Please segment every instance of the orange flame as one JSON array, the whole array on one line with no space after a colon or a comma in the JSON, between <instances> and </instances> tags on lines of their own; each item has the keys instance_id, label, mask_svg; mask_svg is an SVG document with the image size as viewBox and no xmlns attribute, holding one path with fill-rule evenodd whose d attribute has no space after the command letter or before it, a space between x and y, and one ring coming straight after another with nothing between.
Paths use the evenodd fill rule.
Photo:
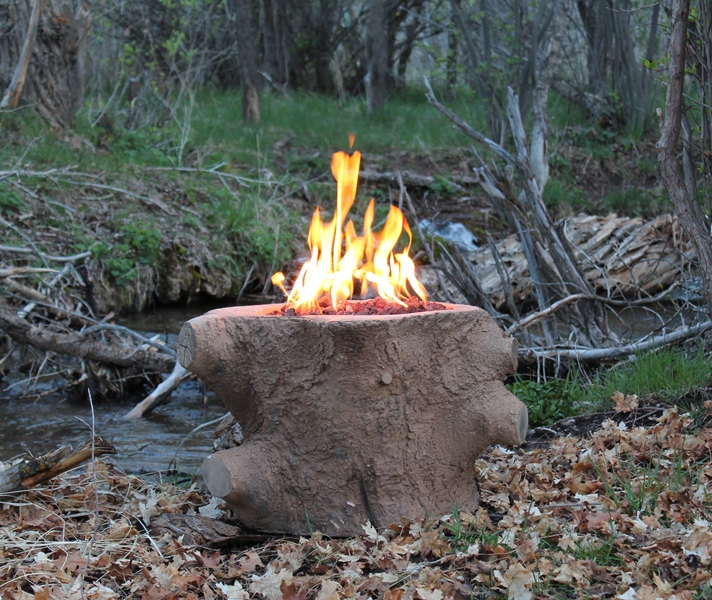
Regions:
<instances>
[{"instance_id":1,"label":"orange flame","mask_svg":"<svg viewBox=\"0 0 712 600\"><path fill-rule=\"evenodd\" d=\"M346 219L356 195L361 154L357 151L350 155L339 151L332 156L332 173L337 182L337 202L334 217L328 224L323 222L318 208L314 211L308 235L311 257L303 266L289 294L284 287L285 275L279 271L272 276L272 283L280 288L287 296L287 306L302 314L320 310L318 300L328 294L333 307L337 308L354 295L355 282L359 282L361 295L365 295L371 286L376 294L387 301L405 305L404 301L411 296L408 286L425 302L428 294L415 275L415 266L408 254L412 243L412 233L402 212L397 207L392 206L381 232L372 232L376 204L372 198L364 216L363 234L359 236L352 221ZM393 252L404 230L409 239L406 249L399 253Z\"/></svg>"}]
</instances>

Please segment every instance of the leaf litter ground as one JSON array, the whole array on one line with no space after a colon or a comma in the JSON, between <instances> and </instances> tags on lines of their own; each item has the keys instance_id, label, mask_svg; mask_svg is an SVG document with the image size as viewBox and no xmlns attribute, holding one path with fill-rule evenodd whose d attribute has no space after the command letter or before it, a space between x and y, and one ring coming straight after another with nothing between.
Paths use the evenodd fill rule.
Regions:
<instances>
[{"instance_id":1,"label":"leaf litter ground","mask_svg":"<svg viewBox=\"0 0 712 600\"><path fill-rule=\"evenodd\" d=\"M218 534L208 543L175 525L175 518L194 519L224 527L229 513L195 485L186 489L125 475L114 465L97 460L87 473L64 475L51 486L5 498L0 511L0 597L4 599L59 598L99 600L134 598L144 600L265 598L271 600L368 598L437 600L471 598L558 598L687 599L711 597L712 537L712 428L696 428L688 417L671 408L661 412L651 427L634 427L609 419L587 437L557 437L547 444L515 450L494 447L476 462L482 505L475 514L457 512L417 522L405 521L380 532L365 523L363 536L331 540L317 533L300 539ZM161 520L174 516L173 526Z\"/></svg>"}]
</instances>

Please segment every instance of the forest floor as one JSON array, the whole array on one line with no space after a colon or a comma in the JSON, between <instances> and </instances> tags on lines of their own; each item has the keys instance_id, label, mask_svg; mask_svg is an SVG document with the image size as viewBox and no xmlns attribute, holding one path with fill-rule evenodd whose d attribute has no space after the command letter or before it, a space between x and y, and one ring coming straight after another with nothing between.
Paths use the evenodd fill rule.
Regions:
<instances>
[{"instance_id":1,"label":"forest floor","mask_svg":"<svg viewBox=\"0 0 712 600\"><path fill-rule=\"evenodd\" d=\"M365 598L438 600L476 598L522 600L537 598L710 599L712 556L712 432L670 406L646 403L636 408L637 398L621 396L609 418L587 421L591 433L541 439L546 431L519 449L492 447L475 464L482 506L473 514L453 511L418 521L404 520L380 532L364 522L362 535L344 539L326 538L317 531L307 537L267 536L239 529L221 501L209 497L199 483L179 486L128 476L112 463L97 459L86 472L66 474L45 487L4 498L0 510L0 598L18 600L58 598L100 600L127 598L158 600L204 598L287 600ZM712 416L712 402L704 405Z\"/></svg>"}]
</instances>

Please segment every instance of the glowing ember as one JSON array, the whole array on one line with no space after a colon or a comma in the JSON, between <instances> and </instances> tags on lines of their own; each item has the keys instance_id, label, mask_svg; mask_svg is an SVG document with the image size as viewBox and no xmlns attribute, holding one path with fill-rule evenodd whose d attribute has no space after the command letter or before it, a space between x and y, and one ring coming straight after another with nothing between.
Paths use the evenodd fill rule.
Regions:
<instances>
[{"instance_id":1,"label":"glowing ember","mask_svg":"<svg viewBox=\"0 0 712 600\"><path fill-rule=\"evenodd\" d=\"M279 271L272 276L272 283L280 288L287 296L287 307L299 314L322 312L321 298L329 296L331 306L339 309L354 293L355 281L359 284L360 295L365 296L371 288L384 301L406 307L406 302L412 295L411 290L426 304L427 292L415 275L415 266L408 254L412 243L412 233L402 212L393 205L380 232L372 232L376 204L372 198L365 213L362 235L358 235L352 220L345 220L355 200L361 156L357 150L352 155L339 151L332 156L332 172L337 182L337 204L333 220L323 223L318 207L314 212L308 236L311 257L303 266L289 294L284 287L285 275ZM393 252L404 230L408 237L407 247L400 253Z\"/></svg>"}]
</instances>

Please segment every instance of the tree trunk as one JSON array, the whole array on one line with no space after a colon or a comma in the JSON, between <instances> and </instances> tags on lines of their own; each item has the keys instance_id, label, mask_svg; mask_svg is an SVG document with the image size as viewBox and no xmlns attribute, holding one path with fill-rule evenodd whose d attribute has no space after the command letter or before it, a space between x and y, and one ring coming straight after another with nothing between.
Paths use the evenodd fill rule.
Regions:
<instances>
[{"instance_id":1,"label":"tree trunk","mask_svg":"<svg viewBox=\"0 0 712 600\"><path fill-rule=\"evenodd\" d=\"M251 0L235 0L236 26L236 35L238 43L238 49L240 56L240 74L242 89L242 118L244 122L256 123L260 121L260 100L258 88L258 77L256 53L256 42L254 18Z\"/></svg>"},{"instance_id":2,"label":"tree trunk","mask_svg":"<svg viewBox=\"0 0 712 600\"><path fill-rule=\"evenodd\" d=\"M366 81L367 107L369 113L373 113L383 108L386 100L388 89L388 65L389 64L386 24L386 0L371 0L368 31L368 43L370 48L369 67Z\"/></svg>"},{"instance_id":3,"label":"tree trunk","mask_svg":"<svg viewBox=\"0 0 712 600\"><path fill-rule=\"evenodd\" d=\"M29 49L30 54L23 86L18 98L21 104L33 104L42 116L55 127L74 127L76 113L83 101L84 66L87 37L91 24L91 15L85 4L77 0L55 0L43 4L41 9L33 43ZM0 58L0 90L4 93L10 87L17 68L22 65L22 51L30 26L32 4L30 0L0 0Z\"/></svg>"},{"instance_id":4,"label":"tree trunk","mask_svg":"<svg viewBox=\"0 0 712 600\"><path fill-rule=\"evenodd\" d=\"M662 177L669 192L676 213L684 230L690 238L697 252L698 266L705 284L708 311L712 316L712 238L700 203L697 197L689 192L685 184L682 165L678 157L678 148L683 112L683 99L686 59L686 43L691 0L674 0L671 18L670 51L666 104L666 113L661 127L662 135L658 145L658 156ZM712 65L707 65L708 70Z\"/></svg>"}]
</instances>

